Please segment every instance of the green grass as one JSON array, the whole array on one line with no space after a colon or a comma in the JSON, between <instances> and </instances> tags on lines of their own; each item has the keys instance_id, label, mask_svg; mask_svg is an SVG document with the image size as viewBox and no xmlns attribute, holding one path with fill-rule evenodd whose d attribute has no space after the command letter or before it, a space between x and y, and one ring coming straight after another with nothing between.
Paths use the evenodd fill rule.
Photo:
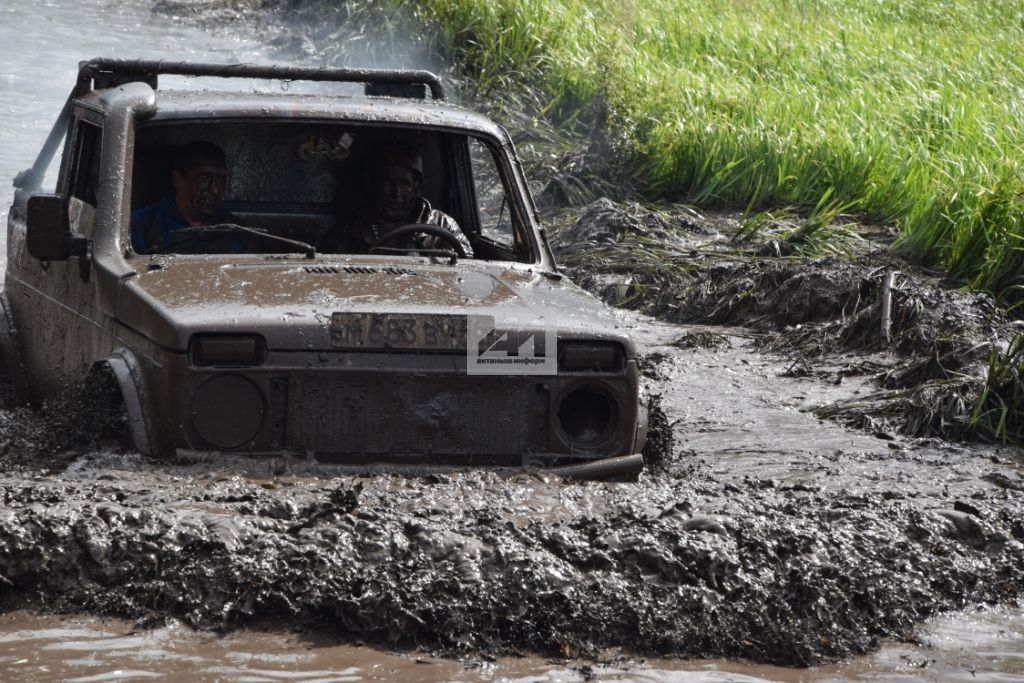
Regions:
<instances>
[{"instance_id":1,"label":"green grass","mask_svg":"<svg viewBox=\"0 0 1024 683\"><path fill-rule=\"evenodd\" d=\"M1005 352L993 350L990 354L987 374L981 390L977 397L968 422L974 433L990 440L1016 444L1024 444L1024 412L1020 411L1024 403L1024 334L1019 334L1012 340Z\"/></svg>"},{"instance_id":2,"label":"green grass","mask_svg":"<svg viewBox=\"0 0 1024 683\"><path fill-rule=\"evenodd\" d=\"M870 220L897 222L903 232L897 246L929 263L945 267L965 284L992 291L1010 307L1024 300L1024 183L1021 176L1024 142L1024 5L1004 0L586 0L390 0L387 11L405 18L390 30L412 30L458 68L481 95L532 100L537 115L563 125L595 117L615 144L615 153L641 172L642 192L649 197L756 211L789 207L811 213L827 202Z\"/></svg>"}]
</instances>

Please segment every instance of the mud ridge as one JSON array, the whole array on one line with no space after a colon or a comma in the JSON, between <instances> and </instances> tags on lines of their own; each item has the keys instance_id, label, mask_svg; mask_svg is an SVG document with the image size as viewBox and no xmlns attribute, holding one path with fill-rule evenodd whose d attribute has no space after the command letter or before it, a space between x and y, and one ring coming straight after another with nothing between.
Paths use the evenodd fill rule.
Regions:
<instances>
[{"instance_id":1,"label":"mud ridge","mask_svg":"<svg viewBox=\"0 0 1024 683\"><path fill-rule=\"evenodd\" d=\"M444 652L592 654L613 646L651 655L745 657L766 662L805 665L867 651L883 637L908 638L919 620L938 611L1015 598L1024 582L1024 514L1001 507L998 498L971 501L950 509L925 510L901 493L851 490L843 494L753 478L723 483L694 467L683 476L640 485L539 483L530 477L474 472L418 478L335 479L310 486L284 480L255 483L233 477L193 479L162 470L180 484L156 489L109 476L100 484L69 481L5 481L0 487L0 598L5 609L25 603L60 609L123 615L154 624L171 615L200 628L227 629L268 618L298 626L328 628L351 639ZM523 515L513 499L539 495L559 499L547 520Z\"/></svg>"}]
</instances>

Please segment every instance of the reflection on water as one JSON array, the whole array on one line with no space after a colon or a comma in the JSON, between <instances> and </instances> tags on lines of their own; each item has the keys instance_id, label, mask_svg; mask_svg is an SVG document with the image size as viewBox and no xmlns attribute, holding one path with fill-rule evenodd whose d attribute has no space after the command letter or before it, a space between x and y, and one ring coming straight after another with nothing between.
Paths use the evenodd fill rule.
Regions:
<instances>
[{"instance_id":1,"label":"reflection on water","mask_svg":"<svg viewBox=\"0 0 1024 683\"><path fill-rule=\"evenodd\" d=\"M78 682L162 678L202 681L425 681L553 683L590 681L643 681L653 683L707 683L775 681L786 683L828 683L842 681L1024 681L1024 611L996 608L933 619L922 632L922 646L888 645L872 656L837 665L801 670L718 661L635 660L609 656L610 664L554 661L533 657L458 661L434 658L424 653L388 653L369 648L335 644L328 635L242 631L223 636L196 632L179 624L152 630L135 630L127 621L81 617L43 617L17 612L0 615L0 678L5 681L65 680Z\"/></svg>"}]
</instances>

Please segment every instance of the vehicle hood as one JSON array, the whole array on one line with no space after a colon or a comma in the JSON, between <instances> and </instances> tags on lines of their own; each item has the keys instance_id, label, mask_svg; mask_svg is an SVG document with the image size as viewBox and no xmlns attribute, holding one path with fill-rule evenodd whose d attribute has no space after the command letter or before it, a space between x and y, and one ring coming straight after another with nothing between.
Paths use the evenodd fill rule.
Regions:
<instances>
[{"instance_id":1,"label":"vehicle hood","mask_svg":"<svg viewBox=\"0 0 1024 683\"><path fill-rule=\"evenodd\" d=\"M497 323L520 327L555 327L559 338L601 338L622 341L630 356L634 355L628 336L605 305L565 279L516 264L464 261L454 265L300 261L262 263L169 259L149 262L146 269L123 281L118 299L118 319L167 349L184 350L192 333L254 333L263 335L270 350L330 350L330 322L339 313L377 313L419 315L492 315Z\"/></svg>"}]
</instances>

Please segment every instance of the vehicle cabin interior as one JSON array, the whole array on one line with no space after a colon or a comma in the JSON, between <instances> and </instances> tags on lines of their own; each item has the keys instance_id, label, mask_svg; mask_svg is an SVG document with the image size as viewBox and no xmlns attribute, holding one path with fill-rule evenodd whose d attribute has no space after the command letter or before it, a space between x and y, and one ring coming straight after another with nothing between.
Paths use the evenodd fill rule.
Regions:
<instances>
[{"instance_id":1,"label":"vehicle cabin interior","mask_svg":"<svg viewBox=\"0 0 1024 683\"><path fill-rule=\"evenodd\" d=\"M431 252L411 248L425 243L419 232L404 242L387 245L359 242L361 249L350 250L351 241L336 238L353 231L374 212L374 183L379 183L381 156L391 145L413 150L422 167L417 194L456 221L477 260L536 262L536 247L508 193L494 155L484 140L463 133L352 123L240 121L219 122L151 122L137 129L132 174L132 252L139 254L172 253L297 253L305 243L320 253L377 253L427 255ZM228 223L251 229L243 232L228 226L203 231L200 249L181 250L140 237L140 215L159 204L175 201L176 193L172 178L184 147L196 142L213 144L223 152L226 173L217 202L219 219L206 225ZM439 252L452 251L445 240L435 239L427 245ZM185 228L193 237L196 231L185 224L175 227L175 233Z\"/></svg>"}]
</instances>

